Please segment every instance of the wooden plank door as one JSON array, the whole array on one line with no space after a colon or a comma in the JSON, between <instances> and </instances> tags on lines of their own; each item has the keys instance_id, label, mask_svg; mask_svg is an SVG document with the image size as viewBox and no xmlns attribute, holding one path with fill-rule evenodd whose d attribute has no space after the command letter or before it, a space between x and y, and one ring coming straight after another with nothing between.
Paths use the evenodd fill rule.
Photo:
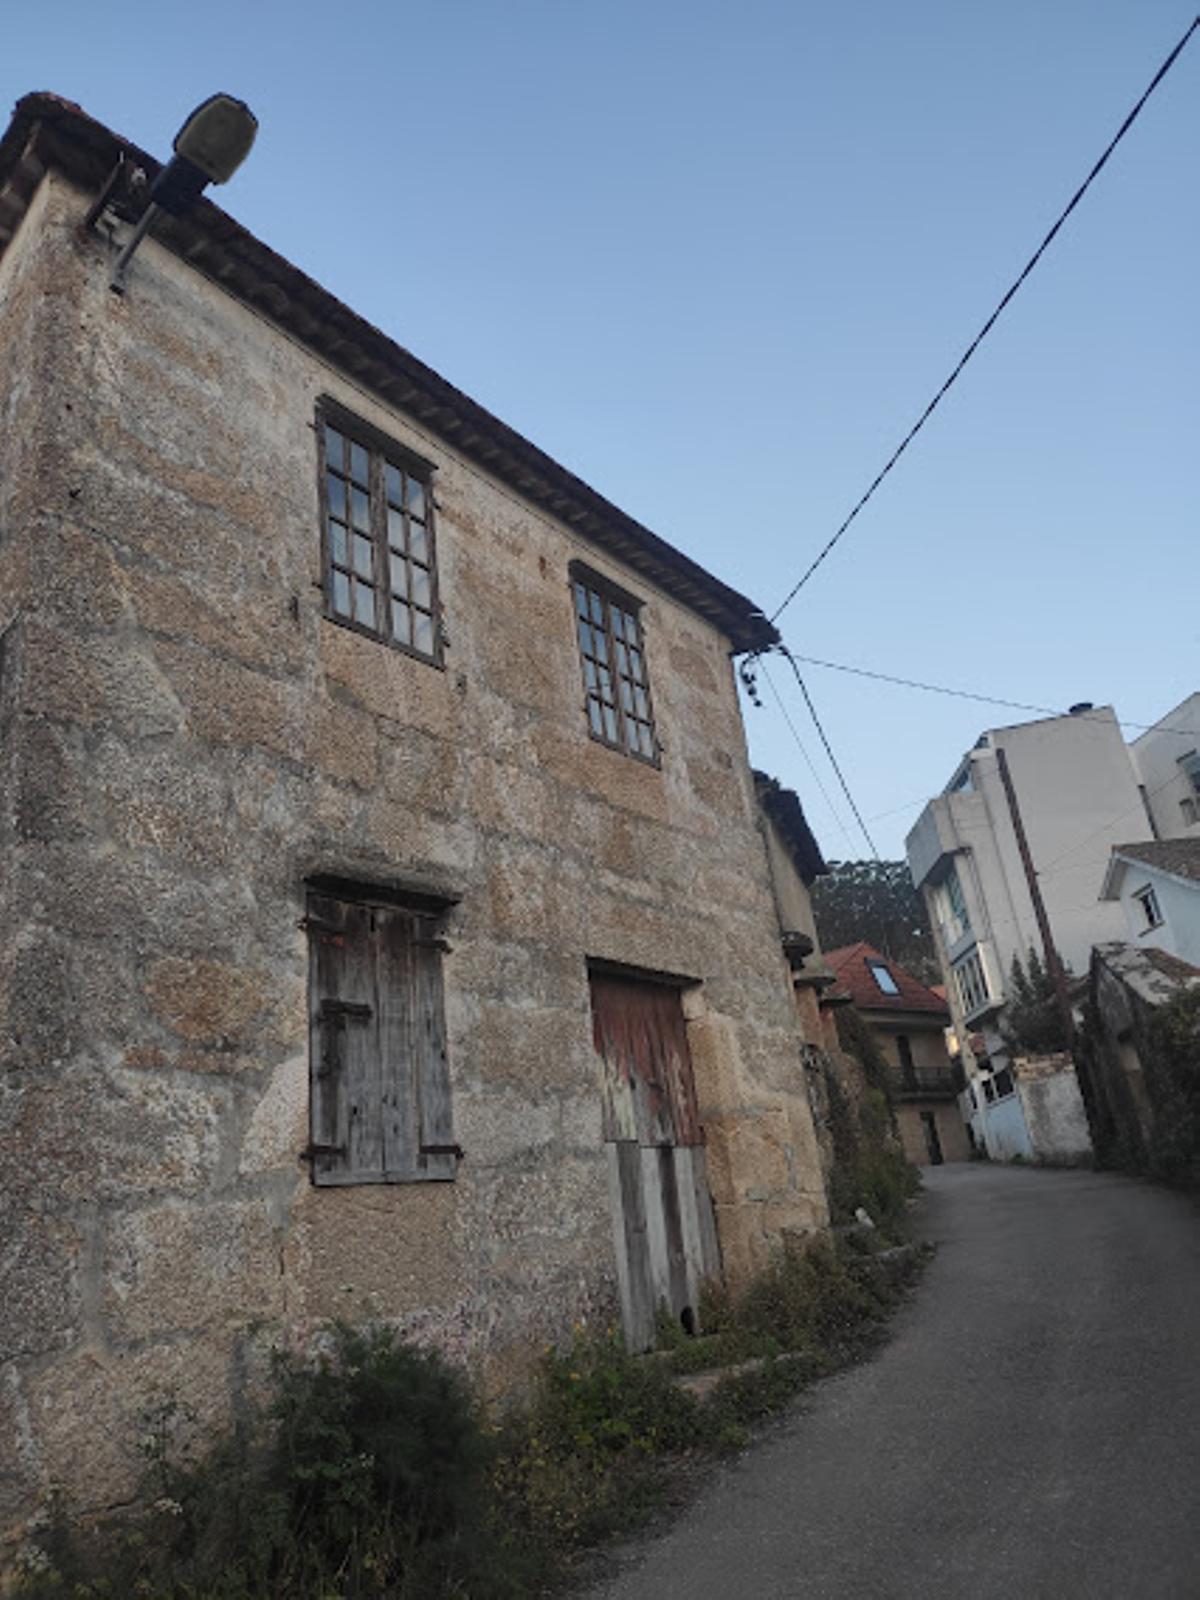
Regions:
<instances>
[{"instance_id":1,"label":"wooden plank door","mask_svg":"<svg viewBox=\"0 0 1200 1600\"><path fill-rule=\"evenodd\" d=\"M648 1349L655 1341L655 1318L662 1307L691 1333L698 1329L700 1287L706 1278L720 1275L719 1254L685 1023L678 989L651 981L596 972L591 975L593 1035L601 1081L604 1137L609 1157L610 1190L625 1339L632 1350Z\"/></svg>"}]
</instances>

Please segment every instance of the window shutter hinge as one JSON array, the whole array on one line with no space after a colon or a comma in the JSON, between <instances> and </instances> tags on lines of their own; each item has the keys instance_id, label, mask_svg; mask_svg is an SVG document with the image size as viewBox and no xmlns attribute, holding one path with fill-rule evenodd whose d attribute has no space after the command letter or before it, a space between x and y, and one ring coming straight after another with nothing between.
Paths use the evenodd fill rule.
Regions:
<instances>
[{"instance_id":1,"label":"window shutter hinge","mask_svg":"<svg viewBox=\"0 0 1200 1600\"><path fill-rule=\"evenodd\" d=\"M453 1155L458 1161L465 1160L465 1152L459 1144L455 1143L447 1144L423 1144L418 1147L420 1155Z\"/></svg>"},{"instance_id":2,"label":"window shutter hinge","mask_svg":"<svg viewBox=\"0 0 1200 1600\"><path fill-rule=\"evenodd\" d=\"M311 1162L319 1156L344 1156L347 1152L347 1147L343 1145L334 1145L311 1143L300 1152L297 1158L302 1162Z\"/></svg>"}]
</instances>

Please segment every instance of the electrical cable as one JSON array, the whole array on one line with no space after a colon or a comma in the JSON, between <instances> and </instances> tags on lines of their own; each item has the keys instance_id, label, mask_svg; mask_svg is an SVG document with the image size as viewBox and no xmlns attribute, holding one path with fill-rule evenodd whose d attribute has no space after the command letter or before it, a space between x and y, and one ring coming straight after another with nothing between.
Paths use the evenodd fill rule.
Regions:
<instances>
[{"instance_id":1,"label":"electrical cable","mask_svg":"<svg viewBox=\"0 0 1200 1600\"><path fill-rule=\"evenodd\" d=\"M1002 707L1037 713L1052 717L1060 717L1073 714L1078 720L1093 720L1108 723L1109 719L1093 712L1071 712L1050 707L1011 700L906 678L882 672L796 653L795 659L804 663L895 685ZM1146 731L1150 730L1192 738L1196 737L1196 730L1167 727L1158 723L1146 724L1128 719L1116 718L1117 725Z\"/></svg>"},{"instance_id":2,"label":"electrical cable","mask_svg":"<svg viewBox=\"0 0 1200 1600\"><path fill-rule=\"evenodd\" d=\"M763 676L777 704L787 726L833 819L847 844L852 846L850 835L839 813L833 805L813 761L801 739L778 689L767 671L765 662L760 663Z\"/></svg>"},{"instance_id":3,"label":"electrical cable","mask_svg":"<svg viewBox=\"0 0 1200 1600\"><path fill-rule=\"evenodd\" d=\"M810 695L796 663L787 647L781 642L775 647L790 664L824 748L860 829L876 861L881 859L877 848L851 792L822 725Z\"/></svg>"},{"instance_id":4,"label":"electrical cable","mask_svg":"<svg viewBox=\"0 0 1200 1600\"><path fill-rule=\"evenodd\" d=\"M866 505L958 378L977 349L1021 287L1137 118L1146 103L1200 25L1198 15L1167 57L1102 154L1024 267L969 345L950 374L851 511L789 592L770 619L774 623L831 552Z\"/></svg>"}]
</instances>

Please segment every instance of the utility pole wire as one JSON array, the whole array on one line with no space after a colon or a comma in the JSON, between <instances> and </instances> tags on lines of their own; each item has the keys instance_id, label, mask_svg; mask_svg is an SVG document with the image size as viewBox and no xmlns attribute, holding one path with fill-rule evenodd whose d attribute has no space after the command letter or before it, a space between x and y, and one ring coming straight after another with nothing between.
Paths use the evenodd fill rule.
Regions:
<instances>
[{"instance_id":1,"label":"utility pole wire","mask_svg":"<svg viewBox=\"0 0 1200 1600\"><path fill-rule=\"evenodd\" d=\"M815 784L830 814L848 846L852 846L852 841L840 815L834 807L811 757L799 734L775 683L767 670L765 661L760 661L760 666L764 678L779 708L781 714L809 770Z\"/></svg>"},{"instance_id":2,"label":"utility pole wire","mask_svg":"<svg viewBox=\"0 0 1200 1600\"><path fill-rule=\"evenodd\" d=\"M1014 701L1008 699L910 679L882 672L796 653L796 660L808 664L885 683L1007 708L1032 712L1051 717L1073 715L1079 720L1093 720L1104 722L1110 720L1095 712L1071 712L1062 709ZM1190 737L1194 736L1194 730L1164 726L1160 723L1146 724L1123 718L1114 718L1118 726Z\"/></svg>"},{"instance_id":3,"label":"utility pole wire","mask_svg":"<svg viewBox=\"0 0 1200 1600\"><path fill-rule=\"evenodd\" d=\"M790 665L830 762L861 831L875 859L880 860L879 852L863 819L832 749L796 662L785 645L781 642L775 647Z\"/></svg>"},{"instance_id":4,"label":"utility pole wire","mask_svg":"<svg viewBox=\"0 0 1200 1600\"><path fill-rule=\"evenodd\" d=\"M1200 24L1198 15L1165 60L1104 151L1027 263L963 354L954 369L848 515L789 592L770 620L775 622L830 553L866 505L958 378L968 362L1034 268L1137 118L1145 104L1171 67Z\"/></svg>"}]
</instances>

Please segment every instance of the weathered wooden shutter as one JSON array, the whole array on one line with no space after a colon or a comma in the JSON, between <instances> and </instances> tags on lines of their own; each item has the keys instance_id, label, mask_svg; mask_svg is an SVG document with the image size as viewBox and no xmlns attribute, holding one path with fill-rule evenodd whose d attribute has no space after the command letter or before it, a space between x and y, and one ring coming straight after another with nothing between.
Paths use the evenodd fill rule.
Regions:
<instances>
[{"instance_id":1,"label":"weathered wooden shutter","mask_svg":"<svg viewBox=\"0 0 1200 1600\"><path fill-rule=\"evenodd\" d=\"M309 898L312 1155L314 1180L318 1185L454 1179L457 1172L457 1147L453 1136L441 962L444 947L436 917L402 907L358 904L316 894Z\"/></svg>"},{"instance_id":2,"label":"weathered wooden shutter","mask_svg":"<svg viewBox=\"0 0 1200 1600\"><path fill-rule=\"evenodd\" d=\"M378 1181L382 1174L382 1136L374 941L371 908L313 894L309 899L307 921L310 943L310 1018L311 1148L313 1181L319 1184L342 1184Z\"/></svg>"},{"instance_id":3,"label":"weathered wooden shutter","mask_svg":"<svg viewBox=\"0 0 1200 1600\"><path fill-rule=\"evenodd\" d=\"M457 1170L458 1148L454 1140L446 1034L442 960L445 947L436 918L423 915L413 921L413 1027L415 1079L419 1135L418 1156L421 1175L429 1179L454 1179Z\"/></svg>"}]
</instances>

